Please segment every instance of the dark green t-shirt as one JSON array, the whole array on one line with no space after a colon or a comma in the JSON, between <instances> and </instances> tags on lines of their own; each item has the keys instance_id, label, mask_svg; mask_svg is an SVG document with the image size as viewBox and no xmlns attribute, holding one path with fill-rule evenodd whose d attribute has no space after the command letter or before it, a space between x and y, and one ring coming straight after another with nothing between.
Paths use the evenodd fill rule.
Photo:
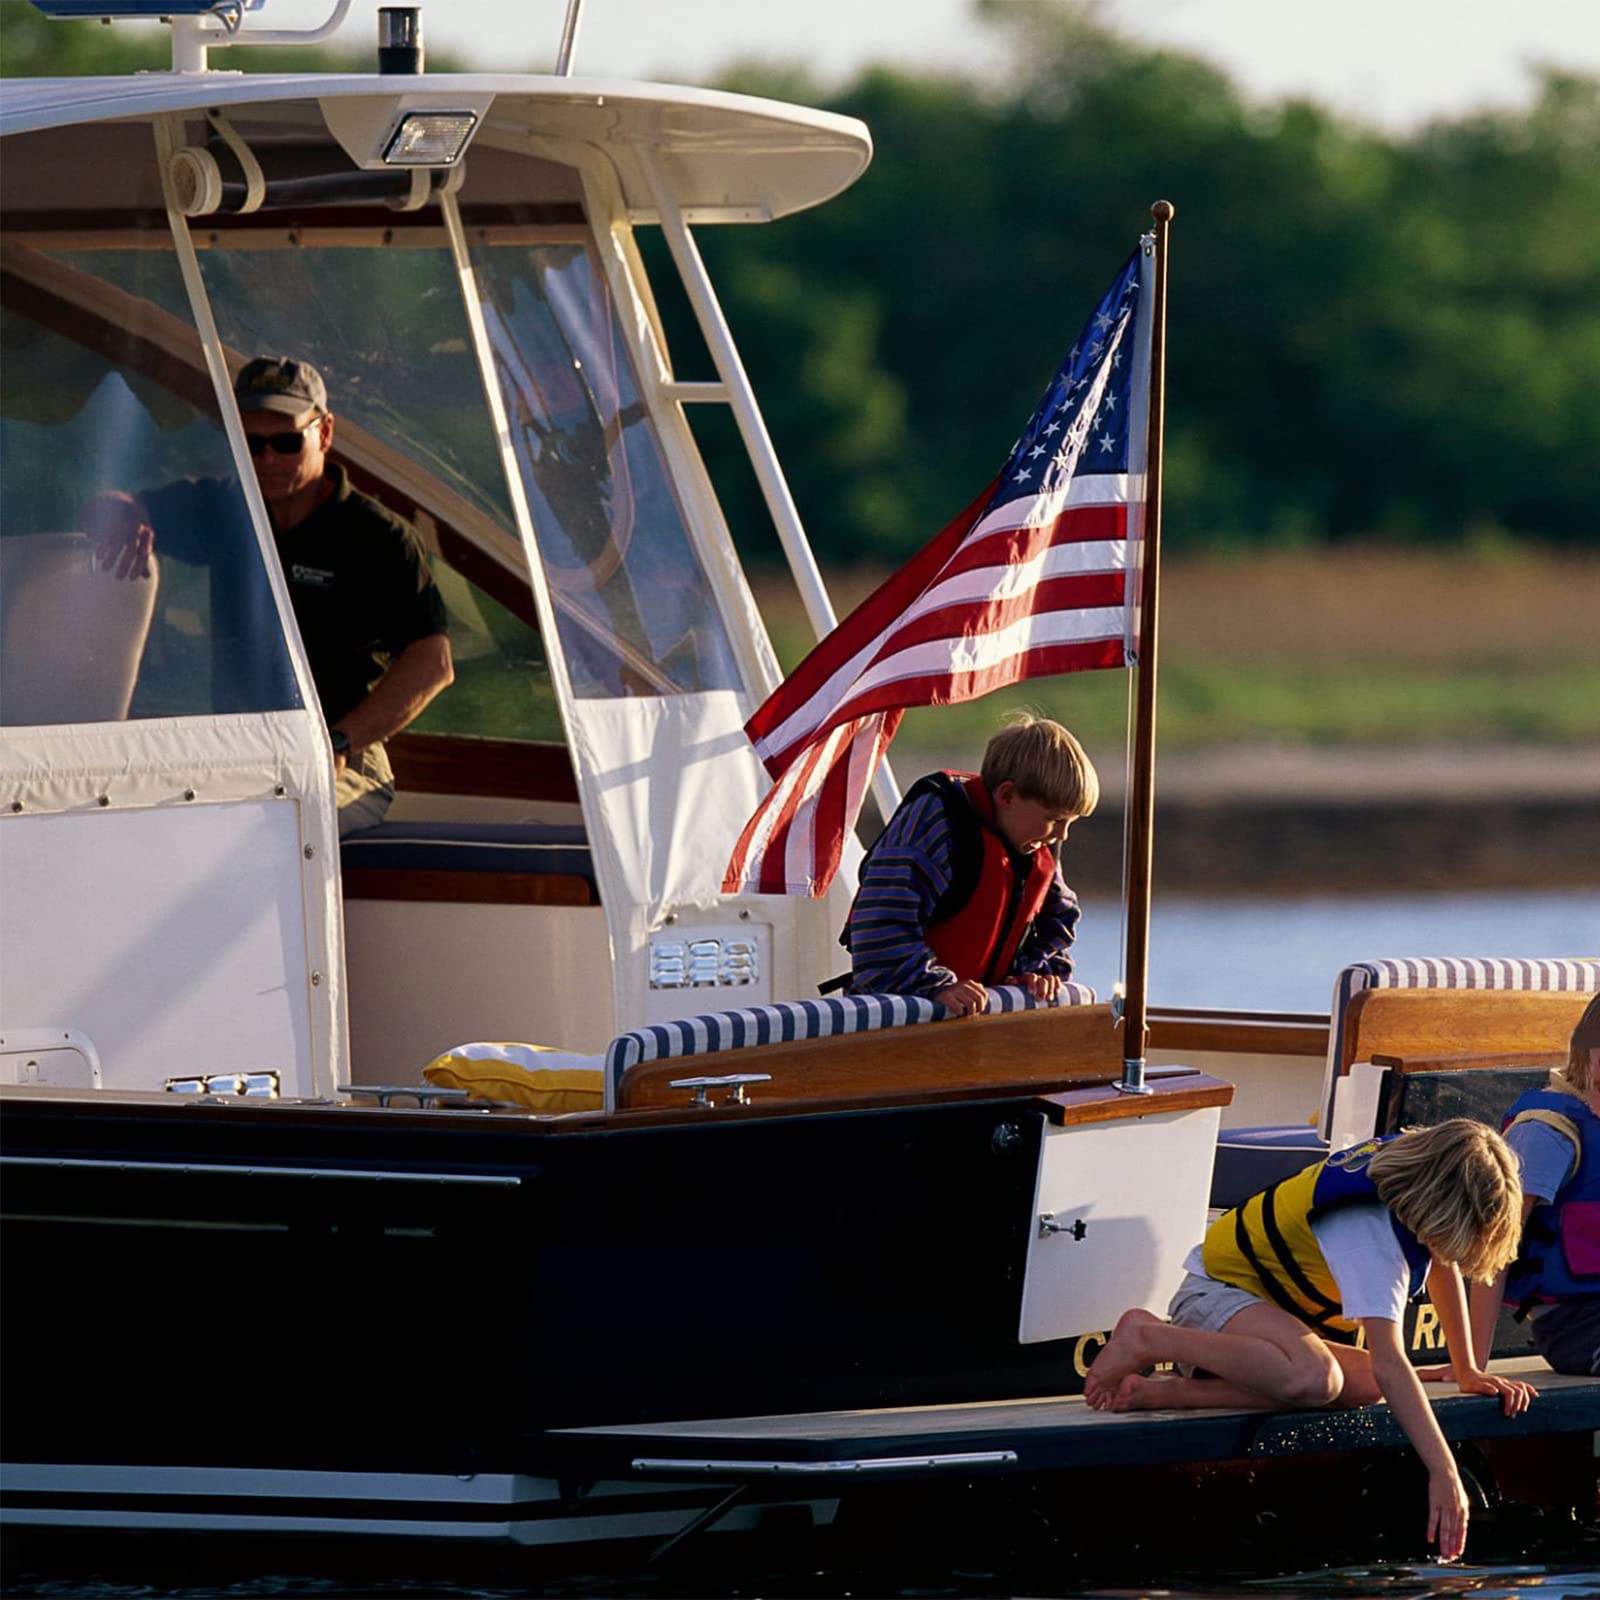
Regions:
<instances>
[{"instance_id":1,"label":"dark green t-shirt","mask_svg":"<svg viewBox=\"0 0 1600 1600\"><path fill-rule=\"evenodd\" d=\"M447 613L420 542L408 525L367 495L353 489L342 466L330 465L327 475L335 493L297 527L275 535L279 557L326 721L333 725L365 697L394 656L419 639L447 632ZM211 568L213 650L218 670L239 685L219 692L218 708L257 709L281 703L249 682L248 659L260 651L261 627L271 627L270 599L249 576L260 564L253 559L253 538L236 488L222 479L188 479L143 494L154 530L156 551Z\"/></svg>"}]
</instances>

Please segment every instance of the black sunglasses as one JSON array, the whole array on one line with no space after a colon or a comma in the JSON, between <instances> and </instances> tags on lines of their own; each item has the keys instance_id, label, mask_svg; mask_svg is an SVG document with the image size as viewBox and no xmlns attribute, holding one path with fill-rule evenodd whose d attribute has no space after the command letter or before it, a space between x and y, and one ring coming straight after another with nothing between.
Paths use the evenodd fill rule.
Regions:
<instances>
[{"instance_id":1,"label":"black sunglasses","mask_svg":"<svg viewBox=\"0 0 1600 1600\"><path fill-rule=\"evenodd\" d=\"M294 430L268 435L249 433L245 435L251 456L260 456L268 448L280 455L291 456L301 452L305 442L305 430Z\"/></svg>"}]
</instances>

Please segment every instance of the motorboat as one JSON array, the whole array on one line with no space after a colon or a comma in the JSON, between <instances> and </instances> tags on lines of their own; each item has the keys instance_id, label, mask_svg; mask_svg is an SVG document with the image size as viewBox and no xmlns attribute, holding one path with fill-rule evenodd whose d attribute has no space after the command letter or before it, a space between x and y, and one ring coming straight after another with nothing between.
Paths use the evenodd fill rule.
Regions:
<instances>
[{"instance_id":1,"label":"motorboat","mask_svg":"<svg viewBox=\"0 0 1600 1600\"><path fill-rule=\"evenodd\" d=\"M1160 1308L1216 1197L1223 1146L1252 1172L1378 1125L1399 1085L1474 1053L1539 1071L1600 979L1598 962L1377 961L1341 974L1329 1016L1150 1009L1141 1092L1127 1093L1124 1002L1073 986L1051 1007L1002 987L984 1016L951 1022L927 1000L824 997L860 847L823 897L722 892L729 848L769 785L743 726L782 673L695 439L691 407L729 408L819 635L836 621L693 230L781 219L831 199L866 171L872 139L853 118L732 93L574 75L569 26L554 73L426 74L395 45L372 74L214 72L207 51L258 36L248 4L40 1L54 14L162 15L173 28L174 70L126 77L7 81L0 107L3 536L0 540L0 1068L5 1174L4 1522L10 1527L392 1534L560 1545L758 1524L779 1504L825 1518L846 1481L1036 1470L1205 1452L1196 1434L1136 1445L1069 1399L1121 1308ZM340 842L331 745L231 390L234 373L263 350L301 354L326 375L350 480L413 524L448 605L457 681L391 748L401 791L384 824ZM157 546L143 577L110 572L79 524L88 497L209 477L247 535L197 562ZM682 380L639 238L658 233L717 376ZM1562 1429L1600 1424L1595 1385L1571 1384ZM1462 1396L1463 1438L1502 1426ZM1438 1345L1424 1313L1411 1335L1420 1360Z\"/></svg>"}]
</instances>

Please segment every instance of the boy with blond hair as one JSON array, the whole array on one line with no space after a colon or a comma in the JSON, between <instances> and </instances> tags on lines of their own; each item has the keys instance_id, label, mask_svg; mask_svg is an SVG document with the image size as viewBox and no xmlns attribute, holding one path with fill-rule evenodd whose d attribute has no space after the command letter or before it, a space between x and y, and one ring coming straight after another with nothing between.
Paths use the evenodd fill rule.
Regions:
<instances>
[{"instance_id":1,"label":"boy with blond hair","mask_svg":"<svg viewBox=\"0 0 1600 1600\"><path fill-rule=\"evenodd\" d=\"M1386 1400L1428 1471L1428 1539L1447 1560L1463 1551L1468 1510L1459 1472L1401 1342L1405 1303L1426 1290L1440 1318L1455 1380L1466 1393L1499 1394L1508 1416L1525 1411L1535 1391L1526 1383L1485 1373L1473 1358L1462 1273L1479 1280L1499 1273L1515 1253L1522 1195L1514 1156L1493 1128L1459 1118L1344 1149L1261 1192L1216 1220L1184 1264L1186 1274L1163 1320L1137 1307L1125 1312L1086 1376L1085 1399L1096 1410L1349 1407ZM1146 1368L1176 1362L1183 1376L1152 1377Z\"/></svg>"},{"instance_id":2,"label":"boy with blond hair","mask_svg":"<svg viewBox=\"0 0 1600 1600\"><path fill-rule=\"evenodd\" d=\"M1475 1355L1480 1364L1487 1360L1500 1304L1513 1305L1520 1316L1530 1315L1534 1346L1556 1372L1600 1376L1600 998L1598 994L1588 1005L1572 1035L1566 1072L1553 1074L1550 1086L1523 1094L1508 1110L1503 1131L1518 1164L1523 1191L1521 1249L1509 1269L1473 1286L1470 1311Z\"/></svg>"},{"instance_id":3,"label":"boy with blond hair","mask_svg":"<svg viewBox=\"0 0 1600 1600\"><path fill-rule=\"evenodd\" d=\"M1023 713L988 742L978 774L949 771L930 774L912 787L863 862L860 885L842 940L852 955L851 992L918 995L939 1001L953 1017L984 1009L987 984L1019 983L1038 999L1054 999L1072 971L1071 947L1079 915L1078 903L1062 879L1056 856L1073 820L1093 814L1100 786L1094 766L1072 733L1055 721Z\"/></svg>"}]
</instances>

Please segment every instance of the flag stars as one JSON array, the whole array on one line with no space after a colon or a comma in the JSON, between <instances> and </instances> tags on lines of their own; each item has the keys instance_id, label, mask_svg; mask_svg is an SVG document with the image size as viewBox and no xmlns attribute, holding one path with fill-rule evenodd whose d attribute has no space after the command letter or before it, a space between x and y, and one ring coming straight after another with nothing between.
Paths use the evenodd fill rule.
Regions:
<instances>
[{"instance_id":1,"label":"flag stars","mask_svg":"<svg viewBox=\"0 0 1600 1600\"><path fill-rule=\"evenodd\" d=\"M1113 325L1114 318L1102 310L1096 313L1095 320L1098 331L1105 331Z\"/></svg>"},{"instance_id":2,"label":"flag stars","mask_svg":"<svg viewBox=\"0 0 1600 1600\"><path fill-rule=\"evenodd\" d=\"M1028 459L1035 459L1047 453L1045 445L1038 445L1028 453Z\"/></svg>"},{"instance_id":3,"label":"flag stars","mask_svg":"<svg viewBox=\"0 0 1600 1600\"><path fill-rule=\"evenodd\" d=\"M1025 468L1014 474L1014 481L1020 483L1027 482L1032 476L1032 469Z\"/></svg>"},{"instance_id":4,"label":"flag stars","mask_svg":"<svg viewBox=\"0 0 1600 1600\"><path fill-rule=\"evenodd\" d=\"M1060 423L1053 421L1043 430L1044 437L1049 437L1054 435L1060 431Z\"/></svg>"},{"instance_id":5,"label":"flag stars","mask_svg":"<svg viewBox=\"0 0 1600 1600\"><path fill-rule=\"evenodd\" d=\"M1099 442L1102 453L1109 453L1115 448L1115 440L1109 432L1102 436Z\"/></svg>"}]
</instances>

